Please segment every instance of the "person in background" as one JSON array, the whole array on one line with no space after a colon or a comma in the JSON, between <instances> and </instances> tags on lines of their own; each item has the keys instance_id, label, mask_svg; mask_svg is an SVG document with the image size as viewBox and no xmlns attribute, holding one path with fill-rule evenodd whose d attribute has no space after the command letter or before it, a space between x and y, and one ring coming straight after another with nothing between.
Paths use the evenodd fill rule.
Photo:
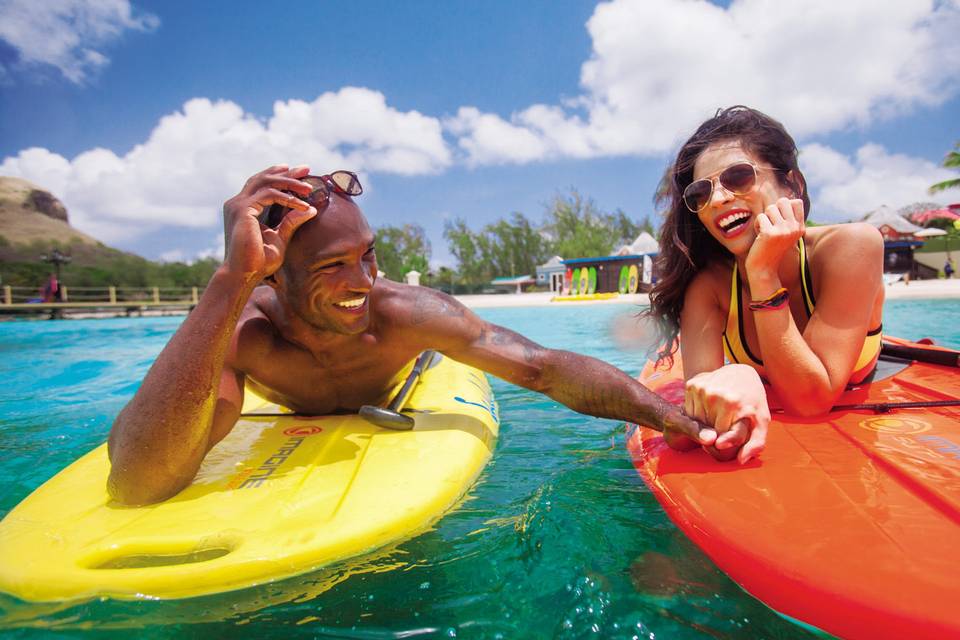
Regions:
<instances>
[{"instance_id":1,"label":"person in background","mask_svg":"<svg viewBox=\"0 0 960 640\"><path fill-rule=\"evenodd\" d=\"M682 147L668 174L665 196L668 207L660 236L660 279L653 287L648 315L657 322L662 343L659 360L671 360L679 346L686 381L685 408L689 415L715 425L719 437L710 450L718 458L735 456L743 464L763 450L770 416L764 381L770 385L786 412L810 417L827 412L848 384L863 380L873 370L880 350L883 301L883 240L878 230L868 224L856 223L807 227L810 202L806 181L798 165L796 143L779 122L754 109L736 106L720 110L702 125ZM680 450L698 446L682 437L667 442Z\"/></svg>"},{"instance_id":2,"label":"person in background","mask_svg":"<svg viewBox=\"0 0 960 640\"><path fill-rule=\"evenodd\" d=\"M54 273L51 273L47 281L42 289L42 299L44 303L55 302L59 302L62 298L59 283Z\"/></svg>"}]
</instances>

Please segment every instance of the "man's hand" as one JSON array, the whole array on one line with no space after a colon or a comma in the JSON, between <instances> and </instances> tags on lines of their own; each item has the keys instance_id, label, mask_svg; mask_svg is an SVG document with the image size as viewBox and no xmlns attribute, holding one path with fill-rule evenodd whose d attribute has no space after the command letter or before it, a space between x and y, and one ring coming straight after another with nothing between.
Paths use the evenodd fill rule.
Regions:
<instances>
[{"instance_id":1,"label":"man's hand","mask_svg":"<svg viewBox=\"0 0 960 640\"><path fill-rule=\"evenodd\" d=\"M716 430L697 422L678 410L665 416L663 420L663 434L665 442L673 449L682 451L691 450L699 446L703 447L708 450L712 448L718 436Z\"/></svg>"},{"instance_id":2,"label":"man's hand","mask_svg":"<svg viewBox=\"0 0 960 640\"><path fill-rule=\"evenodd\" d=\"M736 456L741 464L760 454L764 447L770 416L765 390L757 372L747 365L731 364L709 372L700 373L687 381L684 405L685 412L690 416L713 425L718 435L712 447L705 447L709 453L719 460L728 460Z\"/></svg>"},{"instance_id":3,"label":"man's hand","mask_svg":"<svg viewBox=\"0 0 960 640\"><path fill-rule=\"evenodd\" d=\"M225 257L224 264L232 272L259 280L276 272L281 266L287 246L296 229L318 213L315 208L289 192L305 197L311 192L312 186L299 179L309 174L309 168L304 166L291 169L284 165L276 165L250 177L240 192L224 204ZM259 222L258 217L264 210L274 204L280 204L291 209L276 229L268 228Z\"/></svg>"}]
</instances>

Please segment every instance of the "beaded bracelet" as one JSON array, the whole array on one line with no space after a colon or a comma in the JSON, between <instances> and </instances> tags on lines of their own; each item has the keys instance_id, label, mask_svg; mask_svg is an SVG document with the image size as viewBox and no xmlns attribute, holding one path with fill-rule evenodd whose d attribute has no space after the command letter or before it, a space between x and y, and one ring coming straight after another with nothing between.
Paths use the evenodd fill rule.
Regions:
<instances>
[{"instance_id":1,"label":"beaded bracelet","mask_svg":"<svg viewBox=\"0 0 960 640\"><path fill-rule=\"evenodd\" d=\"M789 300L789 292L785 287L781 287L768 297L762 300L754 300L749 303L749 309L753 311L764 310L775 310L786 306Z\"/></svg>"}]
</instances>

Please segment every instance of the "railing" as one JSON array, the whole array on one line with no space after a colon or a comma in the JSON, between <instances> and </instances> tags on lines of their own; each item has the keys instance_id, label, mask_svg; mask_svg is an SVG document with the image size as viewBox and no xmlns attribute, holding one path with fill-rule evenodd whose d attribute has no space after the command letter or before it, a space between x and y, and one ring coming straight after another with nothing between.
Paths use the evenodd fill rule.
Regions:
<instances>
[{"instance_id":1,"label":"railing","mask_svg":"<svg viewBox=\"0 0 960 640\"><path fill-rule=\"evenodd\" d=\"M156 308L175 309L189 309L196 305L202 290L197 287L164 288L156 287L69 287L61 285L58 300L44 301L42 293L38 289L27 287L3 286L0 312L28 312L112 309L122 309L129 310Z\"/></svg>"}]
</instances>

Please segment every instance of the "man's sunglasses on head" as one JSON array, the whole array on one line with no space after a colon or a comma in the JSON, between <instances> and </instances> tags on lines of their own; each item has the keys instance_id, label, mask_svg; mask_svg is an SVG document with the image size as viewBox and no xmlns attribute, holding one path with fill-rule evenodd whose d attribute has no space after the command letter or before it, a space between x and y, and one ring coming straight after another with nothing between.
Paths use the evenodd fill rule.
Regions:
<instances>
[{"instance_id":1,"label":"man's sunglasses on head","mask_svg":"<svg viewBox=\"0 0 960 640\"><path fill-rule=\"evenodd\" d=\"M362 194L363 189L356 174L345 170L338 170L326 175L318 176L309 175L299 179L303 182L310 184L313 188L309 194L297 197L311 205L319 212L323 211L329 203L332 191L344 196L356 196ZM292 208L279 204L273 204L262 213L259 218L262 224L271 228L277 228L286 214Z\"/></svg>"}]
</instances>

